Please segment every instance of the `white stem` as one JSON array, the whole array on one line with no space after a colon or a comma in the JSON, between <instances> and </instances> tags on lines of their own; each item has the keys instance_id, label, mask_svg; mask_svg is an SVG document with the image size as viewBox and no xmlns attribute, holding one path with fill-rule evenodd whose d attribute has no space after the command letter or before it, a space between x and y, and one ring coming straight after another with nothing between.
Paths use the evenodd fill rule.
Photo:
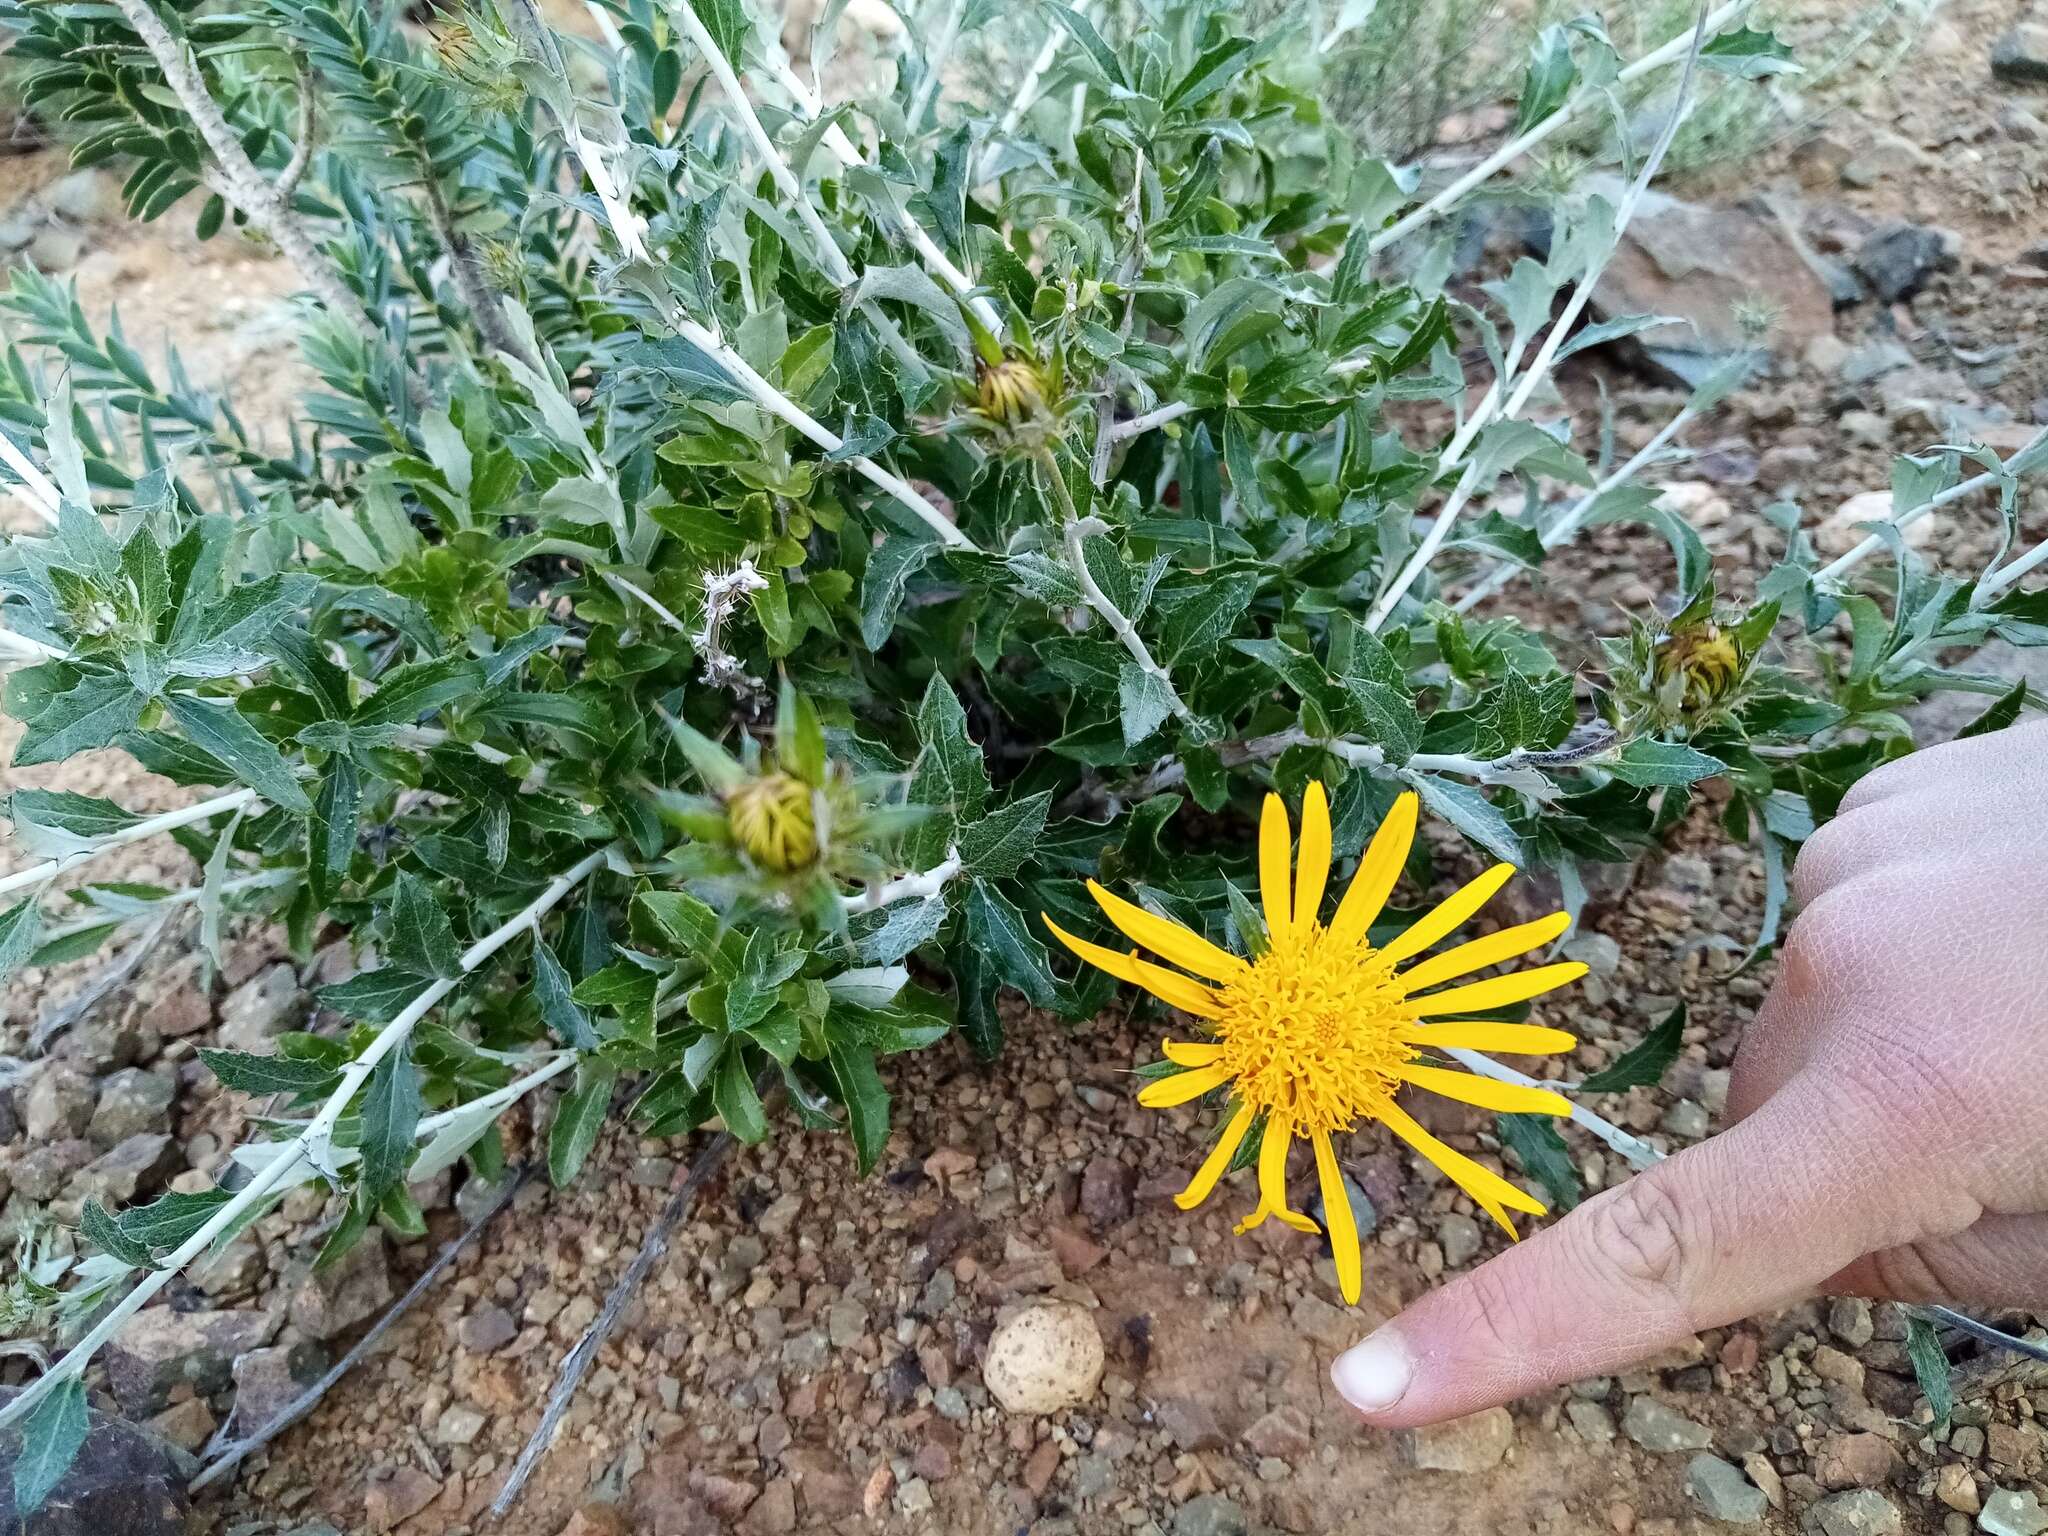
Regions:
<instances>
[{"instance_id":1,"label":"white stem","mask_svg":"<svg viewBox=\"0 0 2048 1536\"><path fill-rule=\"evenodd\" d=\"M923 872L906 876L871 887L856 895L840 895L841 909L850 914L871 911L908 899L928 900L940 893L946 885L962 871L963 864L958 848L953 846L942 863Z\"/></svg>"},{"instance_id":2,"label":"white stem","mask_svg":"<svg viewBox=\"0 0 2048 1536\"><path fill-rule=\"evenodd\" d=\"M1888 519L1892 526L1902 529L1910 526L1931 512L1995 483L2000 478L1995 472L1987 471L1961 482ZM1882 538L1871 534L1849 551L1815 573L1816 582L1832 582L1859 563L1887 546ZM2048 441L2048 428L2044 428L2009 458L2008 463L2040 450Z\"/></svg>"},{"instance_id":3,"label":"white stem","mask_svg":"<svg viewBox=\"0 0 2048 1536\"><path fill-rule=\"evenodd\" d=\"M102 927L108 924L136 921L147 914L139 911L133 914L103 913L49 929L44 936L45 944ZM215 895L228 896L245 890L272 887L284 884L296 876L290 869L268 869L224 882ZM149 902L150 910L193 904L209 895L204 886L179 889Z\"/></svg>"},{"instance_id":4,"label":"white stem","mask_svg":"<svg viewBox=\"0 0 2048 1536\"><path fill-rule=\"evenodd\" d=\"M60 493L54 483L12 440L5 431L0 431L0 459L19 481L24 498L35 512L47 523L54 527L59 521Z\"/></svg>"},{"instance_id":5,"label":"white stem","mask_svg":"<svg viewBox=\"0 0 2048 1536\"><path fill-rule=\"evenodd\" d=\"M1539 124L1505 144L1410 213L1369 240L1368 251L1376 253L1444 212L1477 186L1560 131L1589 107L1608 103L1612 87L1581 86L1557 110ZM1689 28L1619 72L1613 85L1624 86L1643 76L1688 56L1696 29ZM1711 36L1746 12L1757 0L1731 0L1707 16L1698 32Z\"/></svg>"},{"instance_id":6,"label":"white stem","mask_svg":"<svg viewBox=\"0 0 2048 1536\"><path fill-rule=\"evenodd\" d=\"M634 582L612 573L604 573L604 580L616 590L632 597L658 616L668 627L679 633L688 633L688 626L666 606Z\"/></svg>"},{"instance_id":7,"label":"white stem","mask_svg":"<svg viewBox=\"0 0 2048 1536\"><path fill-rule=\"evenodd\" d=\"M1697 414L1690 405L1681 409L1642 449L1602 480L1539 535L1544 551L1551 552L1572 540L1603 497L1633 479ZM1526 568L1510 561L1499 561L1489 574L1453 605L1456 612L1466 613L1505 586Z\"/></svg>"},{"instance_id":8,"label":"white stem","mask_svg":"<svg viewBox=\"0 0 2048 1536\"><path fill-rule=\"evenodd\" d=\"M1077 517L1057 467L1047 464L1044 477L1053 485L1064 507L1063 545L1069 566L1090 608L1101 617L1141 670L1164 687L1171 713L1188 728L1200 729L1195 716L1176 689L1169 672L1153 655L1130 619L1117 606L1092 575L1085 558L1083 522Z\"/></svg>"},{"instance_id":9,"label":"white stem","mask_svg":"<svg viewBox=\"0 0 2048 1536\"><path fill-rule=\"evenodd\" d=\"M30 637L9 631L0 630L0 652L10 652L37 660L64 659L70 654L64 649Z\"/></svg>"},{"instance_id":10,"label":"white stem","mask_svg":"<svg viewBox=\"0 0 2048 1536\"><path fill-rule=\"evenodd\" d=\"M615 53L623 52L625 41L609 11L595 0L585 0L585 7L609 48Z\"/></svg>"},{"instance_id":11,"label":"white stem","mask_svg":"<svg viewBox=\"0 0 2048 1536\"><path fill-rule=\"evenodd\" d=\"M54 1367L0 1409L0 1427L19 1421L58 1383L79 1377L97 1350L169 1282L303 1162L316 1161L347 1104L380 1061L407 1038L419 1021L467 976L518 935L534 927L540 917L608 858L610 850L599 850L551 882L539 897L503 926L470 948L461 958L461 977L433 981L400 1015L387 1025L344 1073L341 1084L304 1131L282 1149L158 1267L146 1273Z\"/></svg>"},{"instance_id":12,"label":"white stem","mask_svg":"<svg viewBox=\"0 0 2048 1536\"><path fill-rule=\"evenodd\" d=\"M2043 540L2027 552L1986 576L1977 589L1972 601L1972 608L1980 608L1986 605L2001 591L2048 561L2048 540Z\"/></svg>"},{"instance_id":13,"label":"white stem","mask_svg":"<svg viewBox=\"0 0 2048 1536\"><path fill-rule=\"evenodd\" d=\"M550 1058L542 1067L490 1093L451 1109L420 1119L416 1132L417 1137L431 1136L460 1118L472 1115L486 1106L495 1114L574 1065L579 1057L574 1050L548 1053Z\"/></svg>"},{"instance_id":14,"label":"white stem","mask_svg":"<svg viewBox=\"0 0 2048 1536\"><path fill-rule=\"evenodd\" d=\"M921 133L924 119L939 88L942 73L958 35L964 7L964 0L951 0L938 36L925 59L925 70L907 115L907 130L914 136Z\"/></svg>"},{"instance_id":15,"label":"white stem","mask_svg":"<svg viewBox=\"0 0 2048 1536\"><path fill-rule=\"evenodd\" d=\"M1109 436L1112 441L1122 441L1177 420L1193 411L1196 407L1185 401L1175 401L1146 413L1115 424L1110 429Z\"/></svg>"},{"instance_id":16,"label":"white stem","mask_svg":"<svg viewBox=\"0 0 2048 1536\"><path fill-rule=\"evenodd\" d=\"M1037 100L1040 81L1057 55L1066 36L1066 29L1055 21L1049 28L1044 42L1028 68L999 124L996 139L1007 139L1015 133L1025 114ZM988 181L996 150L992 143L984 155L977 176L977 181ZM1090 0L1076 0L1071 9L1077 14L1085 14Z\"/></svg>"},{"instance_id":17,"label":"white stem","mask_svg":"<svg viewBox=\"0 0 2048 1536\"><path fill-rule=\"evenodd\" d=\"M1692 99L1691 88L1699 53L1714 18L1703 12L1686 39L1686 65L1674 104L1649 155L1616 210L1611 239L1605 254L1592 260L1527 368L1498 411L1499 420L1516 419L1547 374L1565 338L1591 300L1593 288L1612 255L1670 147ZM1460 512L1479 488L1474 459L1404 567L1375 604L1364 627L1376 634L1441 548ZM1503 372L1453 440L1447 460L1461 456L1495 417L1492 407L1511 378L1523 340L1519 335L1510 351Z\"/></svg>"},{"instance_id":18,"label":"white stem","mask_svg":"<svg viewBox=\"0 0 2048 1536\"><path fill-rule=\"evenodd\" d=\"M1573 1104L1570 1119L1599 1138L1637 1169L1646 1168L1662 1160L1665 1154L1584 1107ZM1556 1092L1558 1085L1533 1078L1478 1052L1460 1048L1442 1048L1444 1053L1475 1073L1502 1082Z\"/></svg>"},{"instance_id":19,"label":"white stem","mask_svg":"<svg viewBox=\"0 0 2048 1536\"><path fill-rule=\"evenodd\" d=\"M840 448L843 439L820 424L768 382L714 332L680 312L670 318L677 332L713 357L739 381L760 407L792 426L829 453ZM561 131L585 169L622 251L629 260L650 260L644 239L645 221L632 211L610 174L601 151L570 117L559 120ZM865 456L849 461L854 469L913 513L950 546L972 549L979 547L908 483ZM679 22L685 18L701 32L687 0L672 8ZM724 60L706 34L707 59ZM783 165L778 155L769 163Z\"/></svg>"},{"instance_id":20,"label":"white stem","mask_svg":"<svg viewBox=\"0 0 2048 1536\"><path fill-rule=\"evenodd\" d=\"M843 439L819 423L760 376L739 354L699 323L686 316L677 316L675 323L684 337L708 352L737 377L763 408L792 426L828 452L837 451ZM973 549L979 547L930 502L900 478L867 457L857 457L849 461L854 469L919 517L946 543L955 547Z\"/></svg>"},{"instance_id":21,"label":"white stem","mask_svg":"<svg viewBox=\"0 0 2048 1536\"><path fill-rule=\"evenodd\" d=\"M959 297L972 306L979 321L992 332L1000 333L1001 320L987 299L973 293L973 282L917 222L896 202L893 186L883 181L884 197L891 227L909 241L929 271ZM814 120L823 109L821 99L795 73L786 60L778 55L770 64L770 71L806 120ZM847 167L864 165L868 161L838 124L827 128L821 143Z\"/></svg>"},{"instance_id":22,"label":"white stem","mask_svg":"<svg viewBox=\"0 0 2048 1536\"><path fill-rule=\"evenodd\" d=\"M836 287L851 287L856 276L795 172L761 122L735 71L696 13L690 0L675 0L668 8L673 21L690 39L727 96L728 103L763 163L811 236L828 278Z\"/></svg>"},{"instance_id":23,"label":"white stem","mask_svg":"<svg viewBox=\"0 0 2048 1536\"><path fill-rule=\"evenodd\" d=\"M256 791L246 788L155 816L96 840L90 847L22 869L0 879L0 896L27 886L41 885L111 850L137 843L157 834L183 827L254 804L259 798Z\"/></svg>"}]
</instances>

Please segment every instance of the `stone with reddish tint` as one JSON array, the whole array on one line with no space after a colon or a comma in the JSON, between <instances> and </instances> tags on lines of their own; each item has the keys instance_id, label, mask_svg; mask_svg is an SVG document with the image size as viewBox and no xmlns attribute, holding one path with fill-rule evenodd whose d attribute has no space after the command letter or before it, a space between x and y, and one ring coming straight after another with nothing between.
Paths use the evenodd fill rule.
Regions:
<instances>
[{"instance_id":1,"label":"stone with reddish tint","mask_svg":"<svg viewBox=\"0 0 2048 1536\"><path fill-rule=\"evenodd\" d=\"M1462 1474L1482 1473L1500 1464L1516 1436L1513 1419L1505 1408L1494 1407L1473 1415L1407 1431L1401 1445L1409 1462L1419 1469Z\"/></svg>"},{"instance_id":2,"label":"stone with reddish tint","mask_svg":"<svg viewBox=\"0 0 2048 1536\"><path fill-rule=\"evenodd\" d=\"M382 1536L427 1507L440 1493L442 1484L411 1464L388 1468L381 1468L371 1474L365 1493L364 1525L373 1536Z\"/></svg>"},{"instance_id":3,"label":"stone with reddish tint","mask_svg":"<svg viewBox=\"0 0 2048 1536\"><path fill-rule=\"evenodd\" d=\"M1119 1159L1104 1155L1092 1159L1084 1170L1080 1194L1080 1209L1097 1232L1106 1232L1128 1220L1132 1212L1135 1183L1135 1172Z\"/></svg>"}]
</instances>

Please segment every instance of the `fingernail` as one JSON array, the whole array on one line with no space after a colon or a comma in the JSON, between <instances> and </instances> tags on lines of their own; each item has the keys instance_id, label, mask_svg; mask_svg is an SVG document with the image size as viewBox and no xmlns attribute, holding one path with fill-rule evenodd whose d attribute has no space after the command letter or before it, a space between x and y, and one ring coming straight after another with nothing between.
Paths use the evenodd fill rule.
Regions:
<instances>
[{"instance_id":1,"label":"fingernail","mask_svg":"<svg viewBox=\"0 0 2048 1536\"><path fill-rule=\"evenodd\" d=\"M1368 1414L1386 1411L1400 1401L1412 1381L1412 1367L1408 1352L1393 1328L1383 1328L1337 1358L1331 1368L1332 1382L1339 1394L1357 1410Z\"/></svg>"}]
</instances>

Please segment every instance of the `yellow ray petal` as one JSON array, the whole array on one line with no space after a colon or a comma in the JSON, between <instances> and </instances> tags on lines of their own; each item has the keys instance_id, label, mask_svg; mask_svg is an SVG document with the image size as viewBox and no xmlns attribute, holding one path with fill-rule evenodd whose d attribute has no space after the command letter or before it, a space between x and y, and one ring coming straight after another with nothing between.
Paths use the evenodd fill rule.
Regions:
<instances>
[{"instance_id":1,"label":"yellow ray petal","mask_svg":"<svg viewBox=\"0 0 2048 1536\"><path fill-rule=\"evenodd\" d=\"M1302 809L1303 818L1297 854L1293 911L1297 923L1306 931L1317 921L1330 872L1332 832L1326 791L1320 780L1309 783L1305 792Z\"/></svg>"},{"instance_id":2,"label":"yellow ray petal","mask_svg":"<svg viewBox=\"0 0 2048 1536\"><path fill-rule=\"evenodd\" d=\"M1189 1183L1174 1199L1181 1210L1192 1210L1208 1197L1223 1174L1230 1166L1254 1118L1254 1111L1249 1104L1241 1104L1207 1157Z\"/></svg>"},{"instance_id":3,"label":"yellow ray petal","mask_svg":"<svg viewBox=\"0 0 2048 1536\"><path fill-rule=\"evenodd\" d=\"M1224 1048L1220 1043L1208 1042L1185 1042L1168 1039L1162 1041L1162 1054L1167 1060L1184 1067L1194 1068L1212 1065L1221 1057Z\"/></svg>"},{"instance_id":4,"label":"yellow ray petal","mask_svg":"<svg viewBox=\"0 0 2048 1536\"><path fill-rule=\"evenodd\" d=\"M1348 887L1331 926L1332 937L1347 944L1361 939L1378 917L1394 887L1412 846L1419 808L1418 796L1411 790L1400 795L1371 840Z\"/></svg>"},{"instance_id":5,"label":"yellow ray petal","mask_svg":"<svg viewBox=\"0 0 2048 1536\"><path fill-rule=\"evenodd\" d=\"M1287 813L1279 795L1269 793L1264 802L1260 826L1259 859L1261 897L1270 941L1277 946L1291 931L1290 880L1290 835Z\"/></svg>"},{"instance_id":6,"label":"yellow ray petal","mask_svg":"<svg viewBox=\"0 0 2048 1536\"><path fill-rule=\"evenodd\" d=\"M1312 1219L1291 1209L1287 1204L1285 1172L1287 1160L1294 1138L1292 1130L1276 1124L1270 1115L1257 1159L1260 1198L1257 1210L1237 1227L1240 1233L1262 1224L1267 1217L1274 1217L1297 1230L1312 1234L1321 1230Z\"/></svg>"},{"instance_id":7,"label":"yellow ray petal","mask_svg":"<svg viewBox=\"0 0 2048 1536\"><path fill-rule=\"evenodd\" d=\"M1406 1006L1418 1017L1428 1018L1484 1011L1523 1002L1583 977L1588 967L1579 962L1561 962L1476 981L1408 1000Z\"/></svg>"},{"instance_id":8,"label":"yellow ray petal","mask_svg":"<svg viewBox=\"0 0 2048 1536\"><path fill-rule=\"evenodd\" d=\"M1217 1018L1220 1010L1214 992L1189 978L1144 961L1133 954L1124 954L1081 939L1067 932L1046 914L1040 915L1050 931L1082 959L1120 980L1143 987L1168 1005L1203 1018Z\"/></svg>"},{"instance_id":9,"label":"yellow ray petal","mask_svg":"<svg viewBox=\"0 0 2048 1536\"><path fill-rule=\"evenodd\" d=\"M1559 912L1544 918L1501 930L1457 946L1415 966L1398 978L1409 994L1521 956L1554 941L1570 926L1570 913Z\"/></svg>"},{"instance_id":10,"label":"yellow ray petal","mask_svg":"<svg viewBox=\"0 0 2048 1536\"><path fill-rule=\"evenodd\" d=\"M1396 963L1428 949L1460 926L1477 912L1515 873L1514 866L1501 862L1457 891L1386 946L1381 953L1389 963Z\"/></svg>"},{"instance_id":11,"label":"yellow ray petal","mask_svg":"<svg viewBox=\"0 0 2048 1536\"><path fill-rule=\"evenodd\" d=\"M1139 1104L1147 1108L1164 1109L1186 1103L1231 1080L1232 1074L1223 1067L1214 1065L1180 1073L1148 1083L1137 1095Z\"/></svg>"},{"instance_id":12,"label":"yellow ray petal","mask_svg":"<svg viewBox=\"0 0 2048 1536\"><path fill-rule=\"evenodd\" d=\"M1547 1210L1540 1201L1436 1138L1396 1105L1388 1104L1378 1115L1395 1133L1447 1175L1513 1232L1513 1228L1497 1208L1509 1208L1539 1215Z\"/></svg>"},{"instance_id":13,"label":"yellow ray petal","mask_svg":"<svg viewBox=\"0 0 2048 1536\"><path fill-rule=\"evenodd\" d=\"M1229 982L1244 971L1247 963L1179 923L1152 913L1090 880L1086 886L1111 922L1129 938L1172 963L1213 980Z\"/></svg>"},{"instance_id":14,"label":"yellow ray petal","mask_svg":"<svg viewBox=\"0 0 2048 1536\"><path fill-rule=\"evenodd\" d=\"M1570 1102L1554 1091L1498 1081L1469 1072L1416 1064L1403 1067L1398 1075L1405 1081L1439 1095L1500 1113L1535 1113L1555 1115L1570 1115Z\"/></svg>"},{"instance_id":15,"label":"yellow ray petal","mask_svg":"<svg viewBox=\"0 0 2048 1536\"><path fill-rule=\"evenodd\" d=\"M1312 1135L1326 1222L1342 1294L1347 1304L1357 1305L1362 1290L1362 1259L1355 1219L1348 1193L1344 1186L1328 1132L1318 1129Z\"/></svg>"},{"instance_id":16,"label":"yellow ray petal","mask_svg":"<svg viewBox=\"0 0 2048 1536\"><path fill-rule=\"evenodd\" d=\"M1460 1048L1512 1054L1555 1054L1572 1050L1578 1042L1569 1032L1551 1027L1474 1020L1412 1025L1399 1030L1400 1039L1427 1048L1445 1049Z\"/></svg>"}]
</instances>

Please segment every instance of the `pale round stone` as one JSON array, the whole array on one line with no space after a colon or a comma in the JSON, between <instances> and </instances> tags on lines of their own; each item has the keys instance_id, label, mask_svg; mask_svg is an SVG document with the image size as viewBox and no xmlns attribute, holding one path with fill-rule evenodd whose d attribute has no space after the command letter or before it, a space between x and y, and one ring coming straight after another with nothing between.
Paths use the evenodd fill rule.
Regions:
<instances>
[{"instance_id":1,"label":"pale round stone","mask_svg":"<svg viewBox=\"0 0 2048 1536\"><path fill-rule=\"evenodd\" d=\"M985 1358L983 1376L990 1393L1003 1408L1014 1413L1048 1414L1083 1402L1094 1396L1104 1372L1104 1347L1092 1313L1077 1304L1059 1300L1046 1300L1029 1305L1001 1324L992 1335Z\"/></svg>"}]
</instances>

